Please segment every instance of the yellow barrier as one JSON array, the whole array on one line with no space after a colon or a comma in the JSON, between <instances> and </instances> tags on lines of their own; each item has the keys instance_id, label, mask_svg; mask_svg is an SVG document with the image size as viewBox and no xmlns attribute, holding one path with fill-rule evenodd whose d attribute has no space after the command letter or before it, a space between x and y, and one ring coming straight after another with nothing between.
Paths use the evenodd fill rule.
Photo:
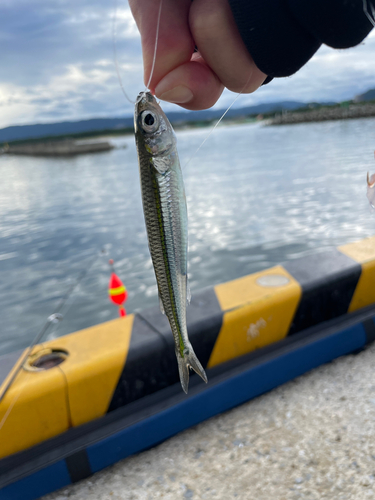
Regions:
<instances>
[{"instance_id":1,"label":"yellow barrier","mask_svg":"<svg viewBox=\"0 0 375 500\"><path fill-rule=\"evenodd\" d=\"M29 371L22 369L0 405L0 458L18 452L59 434L70 428L103 416L109 411L179 381L172 336L166 318L156 309L107 322L54 340L35 347L33 353L45 348L65 350L68 354L67 359L54 368L41 371ZM277 341L317 324L375 303L375 236L326 253L302 258L226 283L196 294L188 311L188 328L193 346L205 368L211 368ZM12 373L2 382L4 388Z\"/></svg>"}]
</instances>

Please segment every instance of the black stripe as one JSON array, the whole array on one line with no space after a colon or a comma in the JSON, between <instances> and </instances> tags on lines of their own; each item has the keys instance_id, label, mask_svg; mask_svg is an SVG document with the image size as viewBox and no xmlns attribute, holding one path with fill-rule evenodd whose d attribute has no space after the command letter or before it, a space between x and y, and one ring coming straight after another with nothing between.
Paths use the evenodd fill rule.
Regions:
<instances>
[{"instance_id":1,"label":"black stripe","mask_svg":"<svg viewBox=\"0 0 375 500\"><path fill-rule=\"evenodd\" d=\"M175 344L168 320L157 307L143 311L135 316L127 360L111 401L108 411L112 411L131 402L153 393L168 386L179 382L178 366L175 354ZM187 326L189 337L195 352L205 369L221 328L223 315L215 293L213 289L208 289L194 294L191 304L187 308ZM192 379L197 375L191 373Z\"/></svg>"},{"instance_id":2,"label":"black stripe","mask_svg":"<svg viewBox=\"0 0 375 500\"><path fill-rule=\"evenodd\" d=\"M370 343L374 341L375 341L375 329L374 318L369 318L362 322L366 335L366 343Z\"/></svg>"},{"instance_id":3,"label":"black stripe","mask_svg":"<svg viewBox=\"0 0 375 500\"><path fill-rule=\"evenodd\" d=\"M178 377L177 365L175 368L175 372L170 369L177 363L173 363L174 351L169 350L164 340L157 331L144 321L140 315L136 314L133 325L131 339L128 353L125 365L120 377L109 406L108 411L112 411L120 407L167 386L175 382L175 377Z\"/></svg>"},{"instance_id":4,"label":"black stripe","mask_svg":"<svg viewBox=\"0 0 375 500\"><path fill-rule=\"evenodd\" d=\"M347 313L351 301L361 273L361 265L335 249L330 251L316 254L291 261L282 265L302 286L302 296L290 329L289 336L322 322L327 321Z\"/></svg>"},{"instance_id":5,"label":"black stripe","mask_svg":"<svg viewBox=\"0 0 375 500\"><path fill-rule=\"evenodd\" d=\"M206 369L210 357L218 336L222 327L223 318L223 314L214 289L210 288L194 294L191 303L187 308L187 326L189 338L196 354L202 365Z\"/></svg>"},{"instance_id":6,"label":"black stripe","mask_svg":"<svg viewBox=\"0 0 375 500\"><path fill-rule=\"evenodd\" d=\"M88 477L93 473L90 466L86 450L83 449L65 458L65 460L71 481L74 483L79 481Z\"/></svg>"},{"instance_id":7,"label":"black stripe","mask_svg":"<svg viewBox=\"0 0 375 500\"><path fill-rule=\"evenodd\" d=\"M199 360L204 368L206 368L211 354L222 325L223 313L213 288L210 288L193 294L191 302L187 309L187 327L189 339ZM158 308L150 308L150 309L142 311L141 315L165 340L170 350L173 354L174 363L177 367L174 350L174 342L169 323L165 315L161 314Z\"/></svg>"}]
</instances>

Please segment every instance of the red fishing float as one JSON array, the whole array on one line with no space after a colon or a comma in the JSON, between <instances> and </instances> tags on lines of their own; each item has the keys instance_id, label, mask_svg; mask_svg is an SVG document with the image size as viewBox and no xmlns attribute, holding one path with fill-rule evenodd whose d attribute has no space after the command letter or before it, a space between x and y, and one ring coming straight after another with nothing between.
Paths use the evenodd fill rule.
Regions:
<instances>
[{"instance_id":1,"label":"red fishing float","mask_svg":"<svg viewBox=\"0 0 375 500\"><path fill-rule=\"evenodd\" d=\"M109 282L109 287L108 291L110 300L115 304L119 306L119 315L122 317L126 316L126 311L123 305L127 299L128 295L126 288L118 276L113 272L112 273ZM109 262L110 265L113 266L113 261L112 258Z\"/></svg>"}]
</instances>

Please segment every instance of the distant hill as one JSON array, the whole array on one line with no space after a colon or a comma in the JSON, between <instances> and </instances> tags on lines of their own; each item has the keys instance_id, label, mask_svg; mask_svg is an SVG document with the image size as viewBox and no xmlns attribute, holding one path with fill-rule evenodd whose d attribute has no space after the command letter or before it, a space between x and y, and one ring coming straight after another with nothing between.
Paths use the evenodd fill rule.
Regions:
<instances>
[{"instance_id":1,"label":"distant hill","mask_svg":"<svg viewBox=\"0 0 375 500\"><path fill-rule=\"evenodd\" d=\"M69 121L56 123L27 125L11 126L1 129L0 130L0 142L8 142L18 140L51 136L57 136L71 134L76 134L94 131L105 130L109 129L113 130L125 128L133 126L133 117L127 117L123 118L102 118L85 120L74 122Z\"/></svg>"},{"instance_id":2,"label":"distant hill","mask_svg":"<svg viewBox=\"0 0 375 500\"><path fill-rule=\"evenodd\" d=\"M281 102L265 103L246 107L230 109L226 115L226 119L236 118L273 112L284 110L294 110L306 105L306 103L295 101L279 101ZM172 123L202 121L206 121L219 119L227 109L209 109L211 110L206 110L190 112L176 112L168 113L168 117L171 122Z\"/></svg>"},{"instance_id":3,"label":"distant hill","mask_svg":"<svg viewBox=\"0 0 375 500\"><path fill-rule=\"evenodd\" d=\"M373 89L371 89L364 93L356 96L354 100L356 102L362 102L375 100L375 88Z\"/></svg>"},{"instance_id":4,"label":"distant hill","mask_svg":"<svg viewBox=\"0 0 375 500\"><path fill-rule=\"evenodd\" d=\"M118 131L132 130L133 126L133 116L127 116L118 118L98 118L76 121L68 121L55 123L12 126L0 129L0 143L16 141L20 141L28 139L38 139L46 137L53 137L95 133L110 133ZM308 103L297 101L279 101L281 102L263 103L258 105L239 108L230 109L224 118L227 120L272 113L285 110L293 111L298 109L305 108L313 109L323 106L339 104L340 103L328 102L321 103L313 102ZM172 124L177 125L218 120L223 114L226 109L212 109L192 112L188 111L178 111L168 113L168 117ZM375 100L375 87L362 94L358 95L354 98L354 102L363 102Z\"/></svg>"},{"instance_id":5,"label":"distant hill","mask_svg":"<svg viewBox=\"0 0 375 500\"><path fill-rule=\"evenodd\" d=\"M74 122L68 121L56 123L12 126L0 129L0 143L35 138L83 133L124 129L133 127L133 116L119 118L102 118L83 120ZM226 119L240 118L239 117L284 110L294 110L307 104L296 101L281 101L281 102L258 104L260 105L232 109L226 114ZM184 112L186 111L168 113L169 120L174 124L214 120L221 117L225 109L206 110L191 112Z\"/></svg>"}]
</instances>

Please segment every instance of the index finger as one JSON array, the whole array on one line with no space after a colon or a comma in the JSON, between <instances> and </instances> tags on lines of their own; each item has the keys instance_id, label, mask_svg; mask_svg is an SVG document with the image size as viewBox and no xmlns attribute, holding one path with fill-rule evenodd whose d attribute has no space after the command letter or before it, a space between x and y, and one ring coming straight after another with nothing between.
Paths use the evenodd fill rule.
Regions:
<instances>
[{"instance_id":1,"label":"index finger","mask_svg":"<svg viewBox=\"0 0 375 500\"><path fill-rule=\"evenodd\" d=\"M192 0L129 0L129 4L141 35L142 48L144 65L144 79L146 86L150 76L153 60L155 47L158 15L160 4L162 2L157 49L155 65L151 81L149 87L153 93L158 82L166 75L177 67L189 61L194 51L194 42L191 35L189 27L189 10Z\"/></svg>"}]
</instances>

